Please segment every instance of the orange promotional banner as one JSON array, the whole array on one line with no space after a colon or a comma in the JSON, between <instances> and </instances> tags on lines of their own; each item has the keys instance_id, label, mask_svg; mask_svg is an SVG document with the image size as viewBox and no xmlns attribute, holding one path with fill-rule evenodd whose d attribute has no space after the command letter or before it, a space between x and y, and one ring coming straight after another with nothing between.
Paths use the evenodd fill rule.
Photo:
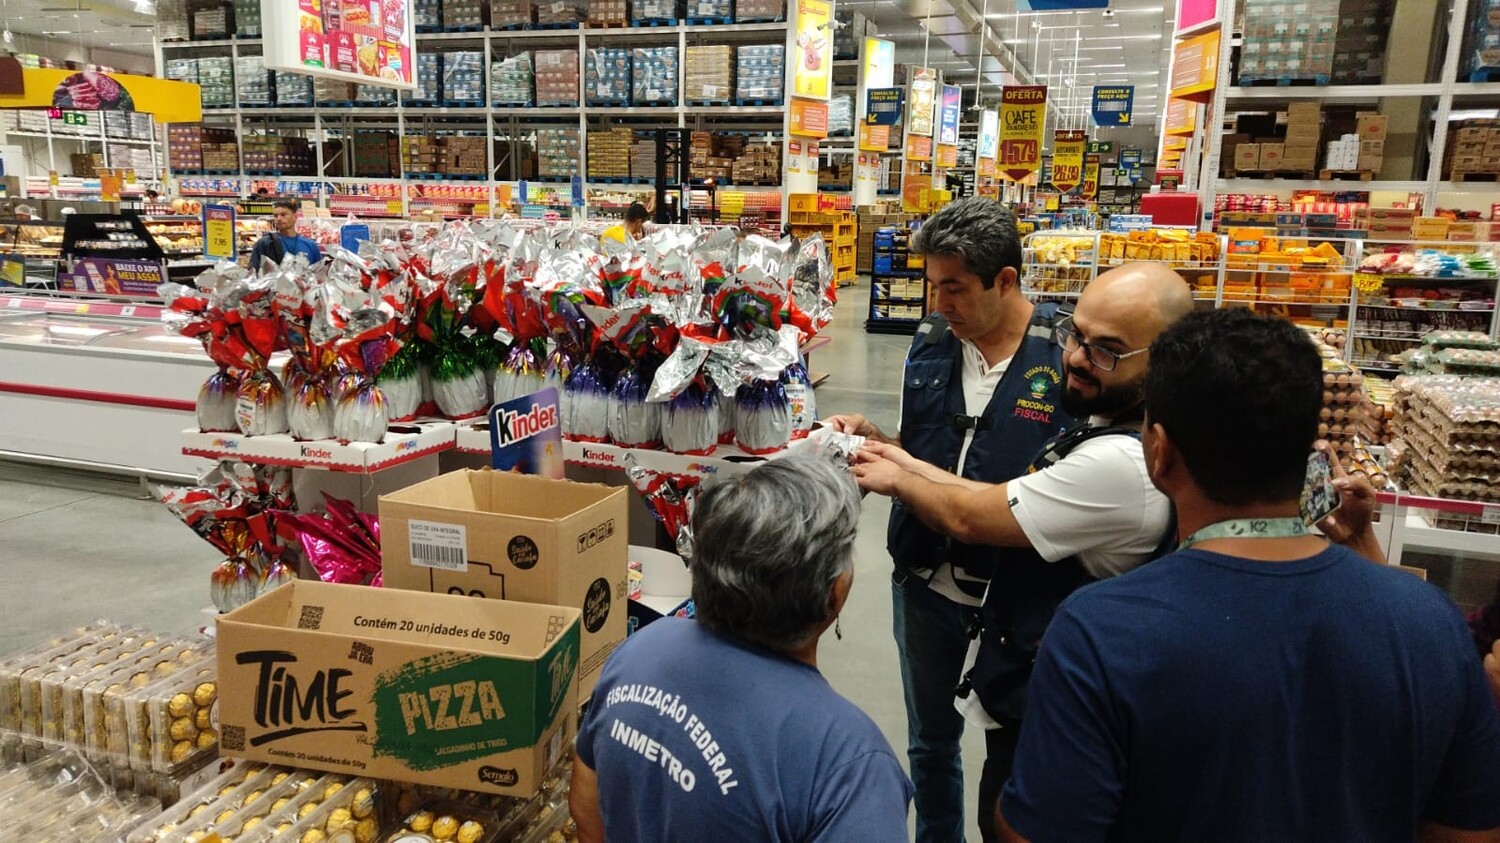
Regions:
<instances>
[{"instance_id":1,"label":"orange promotional banner","mask_svg":"<svg viewBox=\"0 0 1500 843\"><path fill-rule=\"evenodd\" d=\"M794 96L791 100L791 134L810 138L825 138L828 134L829 107L827 102L816 101Z\"/></svg>"},{"instance_id":2,"label":"orange promotional banner","mask_svg":"<svg viewBox=\"0 0 1500 843\"><path fill-rule=\"evenodd\" d=\"M861 123L857 126L859 131L858 140L859 151L883 153L889 151L890 141L890 127L883 125L870 125Z\"/></svg>"},{"instance_id":3,"label":"orange promotional banner","mask_svg":"<svg viewBox=\"0 0 1500 843\"><path fill-rule=\"evenodd\" d=\"M937 166L945 168L957 167L957 158L958 150L957 146L944 144L937 145Z\"/></svg>"},{"instance_id":4,"label":"orange promotional banner","mask_svg":"<svg viewBox=\"0 0 1500 843\"><path fill-rule=\"evenodd\" d=\"M1012 180L1020 181L1040 169L1042 144L1046 113L1047 86L1006 86L1002 91L999 157L1001 172Z\"/></svg>"},{"instance_id":5,"label":"orange promotional banner","mask_svg":"<svg viewBox=\"0 0 1500 843\"><path fill-rule=\"evenodd\" d=\"M1082 182L1085 146L1087 141L1087 132L1079 130L1055 131L1053 147L1053 162L1051 172L1051 184L1062 193L1070 192Z\"/></svg>"},{"instance_id":6,"label":"orange promotional banner","mask_svg":"<svg viewBox=\"0 0 1500 843\"><path fill-rule=\"evenodd\" d=\"M979 176L987 178L994 178L996 175L996 163L994 159L980 157L977 162L977 171Z\"/></svg>"},{"instance_id":7,"label":"orange promotional banner","mask_svg":"<svg viewBox=\"0 0 1500 843\"><path fill-rule=\"evenodd\" d=\"M1210 97L1217 84L1220 53L1220 32L1216 30L1178 42L1174 47L1171 78L1169 89L1171 97L1202 100Z\"/></svg>"},{"instance_id":8,"label":"orange promotional banner","mask_svg":"<svg viewBox=\"0 0 1500 843\"><path fill-rule=\"evenodd\" d=\"M1096 197L1098 192L1100 164L1100 156L1096 154L1085 155L1085 161L1083 167L1082 187L1081 194L1084 199L1092 202Z\"/></svg>"},{"instance_id":9,"label":"orange promotional banner","mask_svg":"<svg viewBox=\"0 0 1500 843\"><path fill-rule=\"evenodd\" d=\"M908 161L925 162L932 160L932 138L915 135L908 135L905 156Z\"/></svg>"},{"instance_id":10,"label":"orange promotional banner","mask_svg":"<svg viewBox=\"0 0 1500 843\"><path fill-rule=\"evenodd\" d=\"M1173 97L1169 97L1165 115L1163 133L1169 135L1191 135L1195 133L1196 129L1197 105L1191 102Z\"/></svg>"},{"instance_id":11,"label":"orange promotional banner","mask_svg":"<svg viewBox=\"0 0 1500 843\"><path fill-rule=\"evenodd\" d=\"M202 119L200 87L196 84L121 73L108 74L45 68L27 68L22 71L23 92L0 93L0 108L43 108L54 107L82 111L133 111L150 113L157 123L196 123Z\"/></svg>"}]
</instances>

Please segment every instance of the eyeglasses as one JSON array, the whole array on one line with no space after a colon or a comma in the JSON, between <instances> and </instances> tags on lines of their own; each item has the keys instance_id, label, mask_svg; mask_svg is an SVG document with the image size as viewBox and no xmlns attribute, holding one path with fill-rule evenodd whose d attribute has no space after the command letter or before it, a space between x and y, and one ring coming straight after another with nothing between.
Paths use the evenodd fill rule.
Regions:
<instances>
[{"instance_id":1,"label":"eyeglasses","mask_svg":"<svg viewBox=\"0 0 1500 843\"><path fill-rule=\"evenodd\" d=\"M1121 360L1149 352L1149 347L1121 353L1084 341L1076 329L1072 320L1068 319L1057 326L1054 333L1056 340L1069 355L1082 347L1091 366L1101 371L1108 372L1114 371Z\"/></svg>"}]
</instances>

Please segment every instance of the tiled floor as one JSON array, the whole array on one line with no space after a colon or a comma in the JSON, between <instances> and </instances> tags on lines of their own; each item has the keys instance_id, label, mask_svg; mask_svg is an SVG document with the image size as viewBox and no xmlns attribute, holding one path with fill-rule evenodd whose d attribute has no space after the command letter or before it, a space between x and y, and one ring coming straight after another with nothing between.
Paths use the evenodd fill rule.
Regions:
<instances>
[{"instance_id":1,"label":"tiled floor","mask_svg":"<svg viewBox=\"0 0 1500 843\"><path fill-rule=\"evenodd\" d=\"M143 624L166 631L190 632L208 623L208 575L219 559L213 550L144 493L139 483L0 463L0 640L0 657L50 634L96 618ZM859 538L856 583L843 618L843 640L826 635L820 650L820 667L836 688L863 708L876 721L904 759L905 717L890 624L889 558L883 547L889 504L881 497L866 500ZM906 337L867 335L862 328L869 285L846 288L829 333L834 342L814 355L811 368L833 375L817 392L820 413L862 412L887 429L895 429L902 361L909 341ZM972 814L983 748L982 736L972 729L964 744L971 840L979 839Z\"/></svg>"}]
</instances>

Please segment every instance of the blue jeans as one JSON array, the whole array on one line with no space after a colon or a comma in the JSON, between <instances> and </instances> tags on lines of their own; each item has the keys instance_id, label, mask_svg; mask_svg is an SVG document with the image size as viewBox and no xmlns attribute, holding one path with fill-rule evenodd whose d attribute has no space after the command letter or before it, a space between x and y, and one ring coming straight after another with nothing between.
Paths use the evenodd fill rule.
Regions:
<instances>
[{"instance_id":1,"label":"blue jeans","mask_svg":"<svg viewBox=\"0 0 1500 843\"><path fill-rule=\"evenodd\" d=\"M893 629L898 650L908 722L908 755L910 771L915 790L916 843L962 843L964 839L964 780L959 746L966 720L954 707L954 691L960 680L968 643L967 630L978 608L962 605L930 590L924 581L898 568L892 579Z\"/></svg>"}]
</instances>

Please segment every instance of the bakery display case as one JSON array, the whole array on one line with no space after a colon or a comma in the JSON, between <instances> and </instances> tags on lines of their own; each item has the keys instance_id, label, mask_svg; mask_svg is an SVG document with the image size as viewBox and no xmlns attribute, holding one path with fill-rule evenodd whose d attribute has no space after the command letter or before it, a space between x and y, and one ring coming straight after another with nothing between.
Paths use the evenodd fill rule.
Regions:
<instances>
[{"instance_id":1,"label":"bakery display case","mask_svg":"<svg viewBox=\"0 0 1500 843\"><path fill-rule=\"evenodd\" d=\"M0 256L6 260L7 270L0 279L0 288L7 286L50 287L55 285L63 247L63 227L61 223L38 221L0 220Z\"/></svg>"},{"instance_id":2,"label":"bakery display case","mask_svg":"<svg viewBox=\"0 0 1500 843\"><path fill-rule=\"evenodd\" d=\"M203 226L202 219L195 215L142 215L140 219L145 225L147 231L169 261L201 257L204 249Z\"/></svg>"}]
</instances>

